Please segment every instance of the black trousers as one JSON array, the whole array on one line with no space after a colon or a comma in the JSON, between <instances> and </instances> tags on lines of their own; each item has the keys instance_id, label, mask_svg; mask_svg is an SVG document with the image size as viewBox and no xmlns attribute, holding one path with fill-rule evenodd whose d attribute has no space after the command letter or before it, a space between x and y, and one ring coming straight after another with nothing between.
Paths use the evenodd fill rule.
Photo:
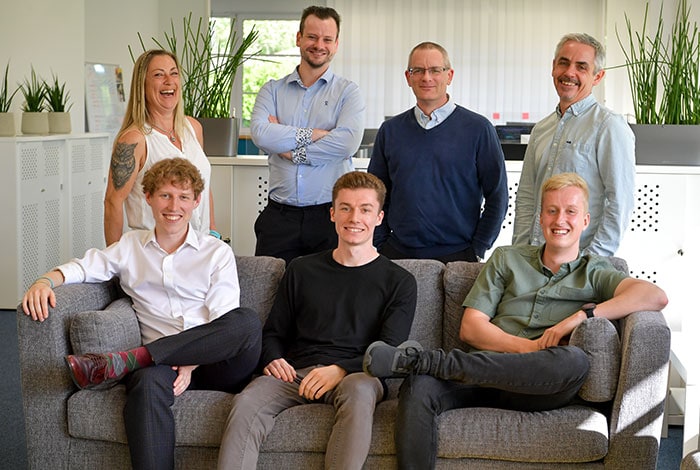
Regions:
<instances>
[{"instance_id":1,"label":"black trousers","mask_svg":"<svg viewBox=\"0 0 700 470\"><path fill-rule=\"evenodd\" d=\"M175 398L172 386L178 374L170 366L199 365L193 372L189 389L217 390L234 393L242 390L249 381L258 363L261 350L261 322L256 312L246 308L237 308L207 324L198 326L174 335L161 338L146 346L154 360L155 365L136 370L126 376L127 402L124 409L124 418L133 469L174 469L175 425L172 408Z\"/></svg>"},{"instance_id":2,"label":"black trousers","mask_svg":"<svg viewBox=\"0 0 700 470\"><path fill-rule=\"evenodd\" d=\"M286 205L269 200L268 204L255 222L256 245L255 256L272 256L283 259L287 264L296 257L335 248L337 244L337 236L334 223L330 219L330 211L331 203L310 206L298 207Z\"/></svg>"},{"instance_id":3,"label":"black trousers","mask_svg":"<svg viewBox=\"0 0 700 470\"><path fill-rule=\"evenodd\" d=\"M441 256L431 258L446 264L455 261L463 261L476 262L478 260L472 247L467 248L467 249L457 252ZM412 257L393 247L390 242L386 242L379 250L381 254L393 260L400 259L407 259Z\"/></svg>"}]
</instances>

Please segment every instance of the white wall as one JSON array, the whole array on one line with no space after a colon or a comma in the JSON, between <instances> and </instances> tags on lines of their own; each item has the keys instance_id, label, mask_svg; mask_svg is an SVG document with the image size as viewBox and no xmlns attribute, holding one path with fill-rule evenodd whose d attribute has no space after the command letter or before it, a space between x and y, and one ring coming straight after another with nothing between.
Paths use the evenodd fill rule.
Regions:
<instances>
[{"instance_id":1,"label":"white wall","mask_svg":"<svg viewBox=\"0 0 700 470\"><path fill-rule=\"evenodd\" d=\"M116 63L122 66L127 91L130 83L132 64L127 48L129 43L140 51L136 33L141 32L144 37L158 36L169 27L171 17L178 21L190 11L205 17L211 6L215 12L229 12L267 16L277 13L299 13L309 2L298 0L129 0L111 0L4 0L0 17L0 70L10 60L9 84L13 86L29 74L31 64L43 78L50 79L52 72L65 81L73 102L71 113L74 133L84 130L84 62ZM608 51L608 67L624 62L615 34L615 26L624 31L624 12L628 14L635 25L641 25L645 1L637 0L603 0L605 24L605 41ZM605 101L608 106L623 114L632 112L631 102L625 69L609 69L605 81ZM370 9L366 9L367 20L359 23L359 33L348 31L342 35L343 46L339 54L354 41L371 40L375 34L361 25L380 21ZM678 0L666 0L665 17L669 23L673 18ZM12 106L19 127L22 98L17 95ZM700 4L691 0L693 20L700 21ZM542 2L528 0L527 5L533 10L532 17L538 17L537 8L541 8ZM543 60L542 80L548 80L549 58ZM652 16L657 13L661 0L650 0ZM389 44L376 42L376 51ZM553 26L541 23L541 29ZM329 2L321 1L314 3L325 4ZM367 0L356 0L361 4Z\"/></svg>"},{"instance_id":2,"label":"white wall","mask_svg":"<svg viewBox=\"0 0 700 470\"><path fill-rule=\"evenodd\" d=\"M143 50L138 38L139 32L147 49L156 47L151 38L155 37L164 45L163 31L170 31L172 19L176 32L182 32L182 19L192 12L193 19L201 17L208 18L210 7L209 0L161 0L157 1L131 0L122 0L118 2L111 0L87 0L86 5L85 22L86 40L85 62L107 63L120 65L123 69L125 90L128 98L133 68L133 62L127 47L131 46L135 59Z\"/></svg>"},{"instance_id":3,"label":"white wall","mask_svg":"<svg viewBox=\"0 0 700 470\"><path fill-rule=\"evenodd\" d=\"M178 22L192 10L194 15L207 17L210 7L209 0L104 0L4 0L0 17L0 66L2 73L9 58L10 62L9 83L11 87L29 75L32 63L39 76L49 80L53 72L65 82L73 104L71 115L73 132L83 132L85 119L84 92L85 87L84 72L84 62L97 62L121 65L124 70L125 88L129 90L132 68L132 62L127 47L131 43L137 56L141 49L136 32L141 32L144 37L161 36L163 30L170 27L170 18ZM12 109L15 113L16 125L20 128L22 98L18 93L13 102ZM147 47L153 46L149 40Z\"/></svg>"},{"instance_id":4,"label":"white wall","mask_svg":"<svg viewBox=\"0 0 700 470\"><path fill-rule=\"evenodd\" d=\"M84 89L83 66L85 55L85 33L84 28L85 0L32 0L12 1L4 0L0 17L0 68L3 75L8 59L11 63L8 84L12 88L30 74L32 64L40 77L50 81L53 74L66 83L66 88L70 93L73 106L71 110L72 124L74 131L82 131L84 117ZM16 128L20 130L21 108L24 101L19 91L13 102L11 110L15 112Z\"/></svg>"}]
</instances>

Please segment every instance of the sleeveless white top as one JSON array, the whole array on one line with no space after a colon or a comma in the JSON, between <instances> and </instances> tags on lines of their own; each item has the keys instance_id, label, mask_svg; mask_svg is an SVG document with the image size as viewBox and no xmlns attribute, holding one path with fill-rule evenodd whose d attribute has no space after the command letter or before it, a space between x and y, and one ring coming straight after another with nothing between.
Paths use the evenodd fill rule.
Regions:
<instances>
[{"instance_id":1,"label":"sleeveless white top","mask_svg":"<svg viewBox=\"0 0 700 470\"><path fill-rule=\"evenodd\" d=\"M129 229L153 229L155 224L150 207L147 203L143 192L142 181L144 173L156 163L165 159L178 157L185 158L193 163L199 171L204 181L204 188L199 206L194 211L190 222L195 231L208 233L210 226L210 192L211 166L202 148L197 140L191 124L187 119L185 133L181 136L182 146L182 151L175 146L166 135L151 130L150 126L146 125L147 134L145 136L147 157L144 166L139 173L132 189L125 202L125 210Z\"/></svg>"}]
</instances>

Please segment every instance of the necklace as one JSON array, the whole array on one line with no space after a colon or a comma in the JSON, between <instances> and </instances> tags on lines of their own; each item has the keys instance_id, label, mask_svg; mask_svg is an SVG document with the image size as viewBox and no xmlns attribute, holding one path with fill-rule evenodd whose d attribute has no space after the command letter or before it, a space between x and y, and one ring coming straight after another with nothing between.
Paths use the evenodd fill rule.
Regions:
<instances>
[{"instance_id":1,"label":"necklace","mask_svg":"<svg viewBox=\"0 0 700 470\"><path fill-rule=\"evenodd\" d=\"M176 137L174 133L174 129L170 131L167 131L159 127L154 124L151 124L152 127L160 131L164 134L168 136L169 140L173 143L177 142L176 141Z\"/></svg>"}]
</instances>

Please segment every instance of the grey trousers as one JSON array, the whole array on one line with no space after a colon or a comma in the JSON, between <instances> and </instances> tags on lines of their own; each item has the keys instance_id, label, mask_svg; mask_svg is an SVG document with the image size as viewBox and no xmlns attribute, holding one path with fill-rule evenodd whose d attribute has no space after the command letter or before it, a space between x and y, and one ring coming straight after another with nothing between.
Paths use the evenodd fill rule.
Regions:
<instances>
[{"instance_id":1,"label":"grey trousers","mask_svg":"<svg viewBox=\"0 0 700 470\"><path fill-rule=\"evenodd\" d=\"M334 405L336 411L335 420L326 450L325 461L325 469L360 470L366 459L370 445L374 411L376 404L383 397L383 386L379 380L361 372L347 375L334 390L325 394L322 399L312 402L298 395L299 388L298 384L285 382L270 376L261 376L255 379L240 393L235 397L233 406L228 418L219 453L218 469L243 469L247 470L256 468L260 446L273 428L276 416L287 408L310 403L325 403ZM297 371L303 375L315 367L310 367Z\"/></svg>"}]
</instances>

